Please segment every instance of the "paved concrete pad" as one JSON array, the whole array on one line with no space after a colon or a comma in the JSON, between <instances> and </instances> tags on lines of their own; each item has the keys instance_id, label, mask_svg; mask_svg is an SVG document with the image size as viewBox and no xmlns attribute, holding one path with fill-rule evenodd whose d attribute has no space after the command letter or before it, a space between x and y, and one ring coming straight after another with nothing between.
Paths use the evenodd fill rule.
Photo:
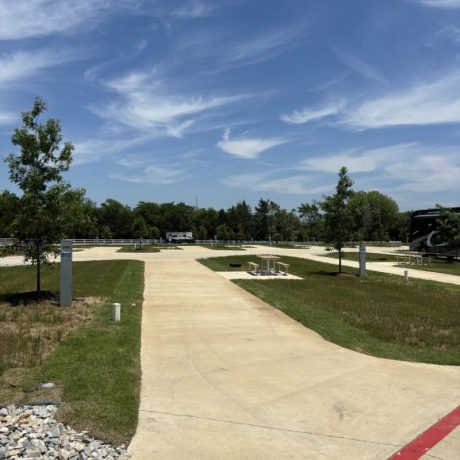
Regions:
<instances>
[{"instance_id":1,"label":"paved concrete pad","mask_svg":"<svg viewBox=\"0 0 460 460\"><path fill-rule=\"evenodd\" d=\"M246 271L230 271L228 272L215 272L216 274L230 280L242 279L255 280L261 281L268 280L278 279L283 280L301 280L302 278L291 274L263 275L255 275L250 273Z\"/></svg>"},{"instance_id":2,"label":"paved concrete pad","mask_svg":"<svg viewBox=\"0 0 460 460\"><path fill-rule=\"evenodd\" d=\"M324 247L313 246L308 249L290 249L260 246L256 246L242 250L212 250L204 247L183 245L181 250L165 250L158 253L120 253L116 252L119 248L105 246L90 248L83 251L74 253L74 261L117 259L134 259L148 261L190 260L213 257L222 257L235 255L255 255L268 254L303 258L337 266L337 259L321 256L327 254ZM367 270L381 272L404 277L404 271L409 270L409 278L429 280L460 285L460 276L398 267L392 263L378 262L367 262ZM13 258L7 257L0 260L9 265L17 265L22 264L22 257ZM358 269L358 262L344 260L342 265ZM382 248L374 247L372 252L391 253L390 248Z\"/></svg>"},{"instance_id":3,"label":"paved concrete pad","mask_svg":"<svg viewBox=\"0 0 460 460\"><path fill-rule=\"evenodd\" d=\"M217 251L190 246L181 250L156 253L117 253L114 247L98 247L74 253L74 260L137 259L146 261L146 283L143 315L142 356L143 374L139 428L129 448L136 458L233 458L237 459L294 458L330 459L339 458L387 458L459 404L460 386L460 368L417 364L378 359L343 349L330 343L193 260L198 258L250 254L290 255L337 265L337 260L319 256L323 248L293 249L258 247L240 251ZM447 459L458 450L458 428L427 454ZM456 284L460 284L460 277L410 269L409 276ZM405 269L368 262L368 269L402 275ZM5 264L22 264L22 257L0 259ZM345 261L344 265L357 266L357 262Z\"/></svg>"},{"instance_id":4,"label":"paved concrete pad","mask_svg":"<svg viewBox=\"0 0 460 460\"><path fill-rule=\"evenodd\" d=\"M456 459L460 458L460 427L458 427L447 436L438 444L428 451L427 454L420 458L425 460L440 459Z\"/></svg>"},{"instance_id":5,"label":"paved concrete pad","mask_svg":"<svg viewBox=\"0 0 460 460\"><path fill-rule=\"evenodd\" d=\"M408 363L375 358L338 347L193 260L176 259L158 260L146 263L145 294L142 329L142 382L139 427L128 450L138 459L228 458L235 459L273 458L346 459L386 458L456 406L460 392L460 368Z\"/></svg>"},{"instance_id":6,"label":"paved concrete pad","mask_svg":"<svg viewBox=\"0 0 460 460\"><path fill-rule=\"evenodd\" d=\"M213 250L199 246L183 245L180 250L163 250L158 253L116 253L119 248L111 246L103 246L90 248L74 253L74 261L100 260L115 259L135 259L147 261L156 260L169 260L196 259L214 257L222 257L236 255L255 255L268 254L304 258L334 265L338 264L337 258L323 257L328 254L323 246L312 246L307 249L291 249L261 246L255 246L242 250ZM404 277L404 271L408 270L410 278L429 280L460 285L460 276L413 269L402 266L396 266L392 263L378 262L367 262L367 270L381 272ZM0 258L0 266L23 265L23 258L19 256ZM369 252L385 254L392 254L399 249L408 249L402 246L393 248L377 247L368 247ZM358 262L344 260L342 265L358 269Z\"/></svg>"}]
</instances>

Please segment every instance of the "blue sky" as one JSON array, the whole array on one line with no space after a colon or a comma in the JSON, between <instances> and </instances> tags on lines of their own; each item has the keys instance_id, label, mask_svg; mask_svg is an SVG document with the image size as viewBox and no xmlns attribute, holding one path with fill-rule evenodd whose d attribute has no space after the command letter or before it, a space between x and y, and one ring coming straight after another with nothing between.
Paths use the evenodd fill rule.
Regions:
<instances>
[{"instance_id":1,"label":"blue sky","mask_svg":"<svg viewBox=\"0 0 460 460\"><path fill-rule=\"evenodd\" d=\"M431 207L435 204L460 205L460 0L122 0L0 0L0 155L14 151L10 138L13 128L20 125L19 112L29 110L36 95L48 101L48 115L61 120L64 138L75 144L74 164L67 176L73 186L86 188L88 196L99 203L110 197L132 206L139 201L181 201L202 206L227 207L243 198L254 206L260 197L272 199L288 209L333 192L340 166L347 165L357 190L378 190L395 198L402 210ZM6 164L0 164L0 189L15 190L8 181Z\"/></svg>"}]
</instances>

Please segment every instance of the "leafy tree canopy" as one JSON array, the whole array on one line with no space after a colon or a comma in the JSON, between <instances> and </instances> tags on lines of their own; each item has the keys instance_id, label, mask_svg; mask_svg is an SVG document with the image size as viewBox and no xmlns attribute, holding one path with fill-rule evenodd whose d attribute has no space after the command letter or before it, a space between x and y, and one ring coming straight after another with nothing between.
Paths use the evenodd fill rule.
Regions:
<instances>
[{"instance_id":1,"label":"leafy tree canopy","mask_svg":"<svg viewBox=\"0 0 460 460\"><path fill-rule=\"evenodd\" d=\"M44 123L39 122L40 115L47 110L47 104L42 100L36 97L31 111L22 113L22 127L14 130L11 140L14 145L19 147L19 153L8 155L5 160L9 168L9 179L21 189L22 193L14 220L11 224L11 233L15 240L13 250L19 249L24 254L25 260L30 261L37 266L37 292L40 293L40 265L47 261L48 256L58 251L56 244L65 235L66 227L69 222L67 210L69 202L70 185L62 181L62 173L68 170L72 160L73 145L67 141L61 149L62 134L59 121L51 118Z\"/></svg>"}]
</instances>

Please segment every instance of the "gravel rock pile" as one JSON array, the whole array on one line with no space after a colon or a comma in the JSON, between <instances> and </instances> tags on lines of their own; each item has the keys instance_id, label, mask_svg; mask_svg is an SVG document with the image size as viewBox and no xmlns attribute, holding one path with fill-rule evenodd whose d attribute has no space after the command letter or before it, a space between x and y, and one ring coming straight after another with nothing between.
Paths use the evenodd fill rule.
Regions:
<instances>
[{"instance_id":1,"label":"gravel rock pile","mask_svg":"<svg viewBox=\"0 0 460 460\"><path fill-rule=\"evenodd\" d=\"M53 459L64 460L84 460L88 459L121 460L130 459L123 445L115 448L107 444L90 437L87 432L77 432L53 419L57 409L53 404L47 406L25 406L19 407L11 406L0 408L0 460L12 459L47 460Z\"/></svg>"}]
</instances>

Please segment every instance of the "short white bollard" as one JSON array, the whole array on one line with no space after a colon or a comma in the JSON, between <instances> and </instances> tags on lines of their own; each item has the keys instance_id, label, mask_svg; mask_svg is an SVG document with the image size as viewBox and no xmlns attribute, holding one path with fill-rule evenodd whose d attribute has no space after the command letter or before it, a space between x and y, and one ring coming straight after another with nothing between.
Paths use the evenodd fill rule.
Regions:
<instances>
[{"instance_id":1,"label":"short white bollard","mask_svg":"<svg viewBox=\"0 0 460 460\"><path fill-rule=\"evenodd\" d=\"M409 279L408 272L406 269L404 272L404 279L406 283L407 283Z\"/></svg>"},{"instance_id":2,"label":"short white bollard","mask_svg":"<svg viewBox=\"0 0 460 460\"><path fill-rule=\"evenodd\" d=\"M112 321L115 322L120 322L121 318L121 304L119 303L113 303L112 306Z\"/></svg>"}]
</instances>

